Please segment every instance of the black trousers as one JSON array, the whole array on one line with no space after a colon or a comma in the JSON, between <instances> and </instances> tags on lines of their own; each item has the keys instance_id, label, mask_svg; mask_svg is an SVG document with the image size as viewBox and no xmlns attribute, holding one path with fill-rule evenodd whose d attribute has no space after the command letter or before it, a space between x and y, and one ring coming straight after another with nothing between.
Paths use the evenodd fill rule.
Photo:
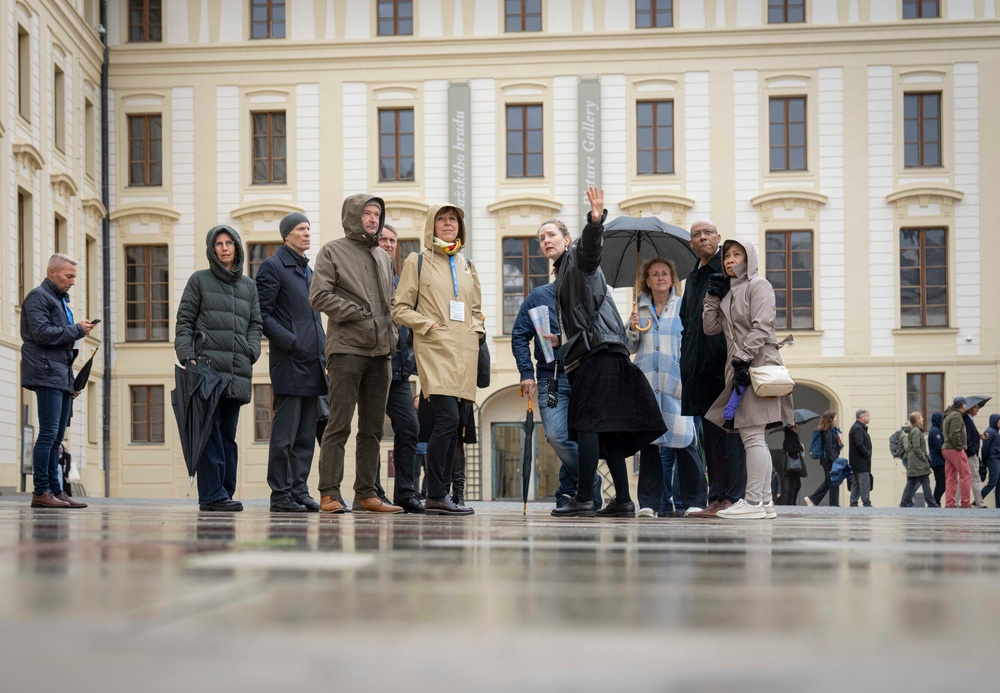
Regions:
<instances>
[{"instance_id":1,"label":"black trousers","mask_svg":"<svg viewBox=\"0 0 1000 693\"><path fill-rule=\"evenodd\" d=\"M430 404L433 416L434 424L427 446L426 464L427 498L431 500L442 500L449 496L453 480L454 461L459 431L459 421L465 418L470 403L453 396L439 395L430 395L427 400Z\"/></svg>"},{"instance_id":2,"label":"black trousers","mask_svg":"<svg viewBox=\"0 0 1000 693\"><path fill-rule=\"evenodd\" d=\"M702 417L701 421L702 425L704 446L709 483L709 502L727 500L734 503L745 496L747 477L745 452L740 435L728 432Z\"/></svg>"},{"instance_id":3,"label":"black trousers","mask_svg":"<svg viewBox=\"0 0 1000 693\"><path fill-rule=\"evenodd\" d=\"M797 505L798 495L801 489L801 475L787 475L787 488L785 500L785 505Z\"/></svg>"},{"instance_id":4,"label":"black trousers","mask_svg":"<svg viewBox=\"0 0 1000 693\"><path fill-rule=\"evenodd\" d=\"M831 476L832 462L821 461L821 465L824 472L824 480L810 496L814 505L819 505L829 491L830 496L829 505L833 507L839 507L839 487L831 483Z\"/></svg>"},{"instance_id":5,"label":"black trousers","mask_svg":"<svg viewBox=\"0 0 1000 693\"><path fill-rule=\"evenodd\" d=\"M660 455L659 446L650 445L643 448L640 452L640 468L637 492L639 508L650 508L655 511L659 511L663 492L663 465Z\"/></svg>"},{"instance_id":6,"label":"black trousers","mask_svg":"<svg viewBox=\"0 0 1000 693\"><path fill-rule=\"evenodd\" d=\"M946 485L945 474L945 467L943 466L932 468L935 482L933 494L935 501L940 505L944 494Z\"/></svg>"},{"instance_id":7,"label":"black trousers","mask_svg":"<svg viewBox=\"0 0 1000 693\"><path fill-rule=\"evenodd\" d=\"M273 400L274 413L272 422L268 461L267 481L271 491L270 499L272 503L285 499L298 500L309 496L307 484L315 448L316 425L319 409L319 396L274 395Z\"/></svg>"},{"instance_id":8,"label":"black trousers","mask_svg":"<svg viewBox=\"0 0 1000 693\"><path fill-rule=\"evenodd\" d=\"M393 431L393 453L395 472L393 499L398 502L406 498L414 497L418 494L417 479L419 472L416 457L416 448L418 432L418 423L417 414L413 404L413 396L409 380L393 380L390 385L386 408L386 413L390 419Z\"/></svg>"}]
</instances>

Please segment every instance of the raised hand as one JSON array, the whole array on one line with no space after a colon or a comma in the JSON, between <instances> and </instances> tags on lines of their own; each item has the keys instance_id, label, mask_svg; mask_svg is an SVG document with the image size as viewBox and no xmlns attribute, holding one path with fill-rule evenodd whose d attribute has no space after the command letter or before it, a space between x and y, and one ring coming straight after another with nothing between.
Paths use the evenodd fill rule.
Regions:
<instances>
[{"instance_id":1,"label":"raised hand","mask_svg":"<svg viewBox=\"0 0 1000 693\"><path fill-rule=\"evenodd\" d=\"M589 186L586 192L586 196L588 201L591 206L591 218L595 223L600 221L604 210L604 196L603 189L598 189L597 186Z\"/></svg>"}]
</instances>

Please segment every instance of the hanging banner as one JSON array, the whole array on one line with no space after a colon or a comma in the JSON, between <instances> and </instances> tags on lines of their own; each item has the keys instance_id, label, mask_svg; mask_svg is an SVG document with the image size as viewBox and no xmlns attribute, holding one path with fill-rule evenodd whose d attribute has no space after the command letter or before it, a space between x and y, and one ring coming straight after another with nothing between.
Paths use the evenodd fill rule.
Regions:
<instances>
[{"instance_id":1,"label":"hanging banner","mask_svg":"<svg viewBox=\"0 0 1000 693\"><path fill-rule=\"evenodd\" d=\"M449 84L448 97L449 137L449 201L461 207L466 213L467 219L471 218L472 211L469 204L471 199L470 178L471 174L470 121L471 96L469 83L465 82L453 82ZM468 235L466 246L471 246L471 234Z\"/></svg>"},{"instance_id":2,"label":"hanging banner","mask_svg":"<svg viewBox=\"0 0 1000 693\"><path fill-rule=\"evenodd\" d=\"M584 78L579 80L578 91L578 110L579 128L578 132L579 162L578 166L581 213L580 221L582 225L590 208L583 192L590 185L602 186L601 175L601 86L598 78Z\"/></svg>"}]
</instances>

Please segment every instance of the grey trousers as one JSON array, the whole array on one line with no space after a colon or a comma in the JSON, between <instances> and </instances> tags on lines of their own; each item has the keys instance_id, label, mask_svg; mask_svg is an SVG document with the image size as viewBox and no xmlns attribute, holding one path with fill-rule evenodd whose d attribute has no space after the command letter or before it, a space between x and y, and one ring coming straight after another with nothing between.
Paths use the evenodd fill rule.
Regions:
<instances>
[{"instance_id":1,"label":"grey trousers","mask_svg":"<svg viewBox=\"0 0 1000 693\"><path fill-rule=\"evenodd\" d=\"M746 467L747 477L745 499L747 503L756 504L763 502L765 504L772 502L771 478L772 466L772 459L766 443L765 432L765 425L740 428L739 432L746 454Z\"/></svg>"},{"instance_id":2,"label":"grey trousers","mask_svg":"<svg viewBox=\"0 0 1000 693\"><path fill-rule=\"evenodd\" d=\"M356 409L358 413L358 429L356 437L356 473L354 487L356 501L375 497L380 445L391 376L391 364L388 356L372 357L342 354L328 356L328 372L331 389L329 419L322 438L319 477L319 491L322 496L332 496L342 499L340 487L343 480L346 442L351 432L351 425Z\"/></svg>"},{"instance_id":3,"label":"grey trousers","mask_svg":"<svg viewBox=\"0 0 1000 693\"><path fill-rule=\"evenodd\" d=\"M864 507L870 507L871 474L855 472L852 478L851 485L850 505L855 507L860 499Z\"/></svg>"},{"instance_id":4,"label":"grey trousers","mask_svg":"<svg viewBox=\"0 0 1000 693\"><path fill-rule=\"evenodd\" d=\"M272 422L268 462L267 481L271 491L270 501L274 503L285 499L298 500L309 496L307 481L311 468L315 445L316 425L319 408L319 397L311 397L284 395L274 395L273 402L274 416Z\"/></svg>"}]
</instances>

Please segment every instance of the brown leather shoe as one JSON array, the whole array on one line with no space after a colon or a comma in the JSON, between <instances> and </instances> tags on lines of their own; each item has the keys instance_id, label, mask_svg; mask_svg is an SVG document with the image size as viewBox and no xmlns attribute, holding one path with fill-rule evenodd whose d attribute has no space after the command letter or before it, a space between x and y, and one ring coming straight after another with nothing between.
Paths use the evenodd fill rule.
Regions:
<instances>
[{"instance_id":1,"label":"brown leather shoe","mask_svg":"<svg viewBox=\"0 0 1000 693\"><path fill-rule=\"evenodd\" d=\"M63 501L54 496L50 491L39 495L32 494L31 508L42 508L67 509L71 507L69 503Z\"/></svg>"},{"instance_id":2,"label":"brown leather shoe","mask_svg":"<svg viewBox=\"0 0 1000 693\"><path fill-rule=\"evenodd\" d=\"M69 504L70 508L85 508L89 506L87 504L76 500L71 497L64 491L60 495L56 496L57 499Z\"/></svg>"},{"instance_id":3,"label":"brown leather shoe","mask_svg":"<svg viewBox=\"0 0 1000 693\"><path fill-rule=\"evenodd\" d=\"M689 513L687 517L699 518L710 517L715 517L714 513L718 511L721 502L717 500L712 500L706 508L700 511ZM707 513L713 513L710 515Z\"/></svg>"},{"instance_id":4,"label":"brown leather shoe","mask_svg":"<svg viewBox=\"0 0 1000 693\"><path fill-rule=\"evenodd\" d=\"M707 508L702 517L713 518L717 517L718 512L729 508L734 504L727 500L722 500L714 510L710 514Z\"/></svg>"},{"instance_id":5,"label":"brown leather shoe","mask_svg":"<svg viewBox=\"0 0 1000 693\"><path fill-rule=\"evenodd\" d=\"M403 513L403 508L398 506L392 505L384 501L377 497L360 499L359 503L361 509L356 512L371 513L381 513L386 514Z\"/></svg>"},{"instance_id":6,"label":"brown leather shoe","mask_svg":"<svg viewBox=\"0 0 1000 693\"><path fill-rule=\"evenodd\" d=\"M322 496L320 504L320 512L324 513L341 514L345 514L346 508L337 497L331 496Z\"/></svg>"}]
</instances>

